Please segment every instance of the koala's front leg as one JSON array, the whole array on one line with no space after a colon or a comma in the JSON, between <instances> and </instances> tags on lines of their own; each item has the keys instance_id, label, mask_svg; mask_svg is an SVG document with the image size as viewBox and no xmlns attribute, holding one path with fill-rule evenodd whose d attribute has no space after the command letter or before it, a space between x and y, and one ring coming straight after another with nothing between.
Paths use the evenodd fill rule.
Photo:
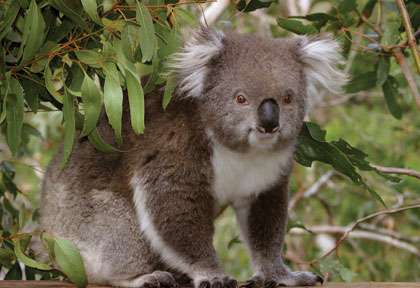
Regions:
<instances>
[{"instance_id":1,"label":"koala's front leg","mask_svg":"<svg viewBox=\"0 0 420 288\"><path fill-rule=\"evenodd\" d=\"M159 253L164 262L169 266L188 275L193 281L196 288L232 288L237 286L236 281L226 276L220 267L212 242L214 231L213 223L214 215L214 200L207 191L208 185L202 181L198 183L191 179L186 179L185 175L171 175L171 177L156 176L145 180L140 179L134 180L134 200L142 231L155 251Z\"/></svg>"},{"instance_id":2,"label":"koala's front leg","mask_svg":"<svg viewBox=\"0 0 420 288\"><path fill-rule=\"evenodd\" d=\"M255 273L253 278L246 282L242 287L258 287L262 286L266 287L287 286L312 286L317 284L317 282L322 282L322 278L310 272L303 271L293 272L284 264L281 255L283 242L286 231L287 217L288 197L287 178L285 177L279 184L254 198L239 202L234 204L239 224L241 228L242 236L250 252Z\"/></svg>"}]
</instances>

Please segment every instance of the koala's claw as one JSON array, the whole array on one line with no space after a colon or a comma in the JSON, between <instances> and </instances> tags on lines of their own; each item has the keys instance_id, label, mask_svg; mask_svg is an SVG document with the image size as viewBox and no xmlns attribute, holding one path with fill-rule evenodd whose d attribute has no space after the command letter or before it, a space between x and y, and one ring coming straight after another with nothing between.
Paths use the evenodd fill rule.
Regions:
<instances>
[{"instance_id":1,"label":"koala's claw","mask_svg":"<svg viewBox=\"0 0 420 288\"><path fill-rule=\"evenodd\" d=\"M253 288L262 287L264 283L263 279L262 278L258 276L254 276L241 285L240 284L240 288Z\"/></svg>"},{"instance_id":2,"label":"koala's claw","mask_svg":"<svg viewBox=\"0 0 420 288\"><path fill-rule=\"evenodd\" d=\"M225 276L227 277L219 278L221 277L216 277L209 280L207 279L203 280L198 284L198 288L236 288L237 286L237 282L235 279Z\"/></svg>"},{"instance_id":3,"label":"koala's claw","mask_svg":"<svg viewBox=\"0 0 420 288\"><path fill-rule=\"evenodd\" d=\"M297 272L291 272L287 275L274 277L272 278L264 279L260 276L255 276L250 279L240 286L240 288L271 288L291 286L315 286L319 283L323 284L324 279L318 275L317 275L310 272L301 271Z\"/></svg>"}]
</instances>

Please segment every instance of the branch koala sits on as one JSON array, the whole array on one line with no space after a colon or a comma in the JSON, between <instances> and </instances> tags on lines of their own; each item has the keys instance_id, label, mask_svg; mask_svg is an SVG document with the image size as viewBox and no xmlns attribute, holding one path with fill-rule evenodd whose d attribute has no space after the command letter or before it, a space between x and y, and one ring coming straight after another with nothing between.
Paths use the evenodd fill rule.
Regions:
<instances>
[{"instance_id":1,"label":"branch koala sits on","mask_svg":"<svg viewBox=\"0 0 420 288\"><path fill-rule=\"evenodd\" d=\"M85 264L89 282L124 287L176 287L178 276L186 274L196 288L237 287L237 282L222 271L212 244L214 230L213 221L227 203L234 208L242 234L242 238L250 253L255 276L245 283L245 287L315 285L321 278L309 272L289 270L282 261L281 254L287 219L288 186L296 140L303 123L307 102L323 89L337 94L347 77L336 67L341 60L338 43L328 38L299 37L286 39L261 39L254 36L218 32L201 27L185 44L182 50L173 57L170 65L178 80L174 98L165 112L161 107L162 89L157 89L146 96L146 134L137 136L131 131L128 108L124 106L122 153L105 154L98 151L87 141L78 142L65 169L60 170L61 152L51 163L43 184L41 219L42 229L59 237L67 238L79 248ZM113 133L104 115L99 125L100 132L108 142L113 142Z\"/></svg>"}]
</instances>

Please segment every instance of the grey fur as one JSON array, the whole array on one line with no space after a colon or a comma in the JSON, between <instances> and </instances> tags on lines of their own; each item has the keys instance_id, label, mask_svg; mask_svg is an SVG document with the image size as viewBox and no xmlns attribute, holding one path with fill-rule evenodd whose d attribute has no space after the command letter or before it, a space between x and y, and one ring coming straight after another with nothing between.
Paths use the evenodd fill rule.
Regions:
<instances>
[{"instance_id":1,"label":"grey fur","mask_svg":"<svg viewBox=\"0 0 420 288\"><path fill-rule=\"evenodd\" d=\"M168 271L177 277L183 273L191 278L196 287L235 287L237 282L224 274L219 264L212 244L214 219L224 204L231 204L236 209L244 240L250 250L256 275L247 285L252 286L260 281L273 285L315 285L319 278L308 272L291 272L283 263L280 256L287 219L287 187L292 164L292 156L297 136L302 126L305 110L307 82L304 62L301 57L302 39L261 39L253 36L213 34L212 30L200 30L193 43L206 47L208 41L219 41L220 51L204 58L205 63L193 63L205 72L199 91L188 83L192 72L188 67L189 58L179 54L175 56L174 69L180 84L175 98L164 113L161 107L161 88L146 95L146 134L138 136L131 131L128 107L124 106L122 153L105 154L96 151L88 141L81 140L77 143L65 169L58 168L63 153L59 152L47 171L43 186L41 216L42 229L57 236L69 239L78 246L84 259L89 282L129 287L158 287L173 283L171 276L163 271ZM279 131L268 140L255 131L258 104L269 97L279 104ZM98 128L106 141L113 142L112 130L103 115ZM248 105L240 105L234 101L238 92L248 98ZM231 191L214 191L216 187L222 187ZM252 163L262 163L261 172ZM219 170L233 165L231 171ZM245 191L232 191L242 186ZM336 57L323 57L326 61ZM240 167L242 162L250 167ZM325 63L330 69L333 63ZM194 90L194 94L182 97Z\"/></svg>"}]
</instances>

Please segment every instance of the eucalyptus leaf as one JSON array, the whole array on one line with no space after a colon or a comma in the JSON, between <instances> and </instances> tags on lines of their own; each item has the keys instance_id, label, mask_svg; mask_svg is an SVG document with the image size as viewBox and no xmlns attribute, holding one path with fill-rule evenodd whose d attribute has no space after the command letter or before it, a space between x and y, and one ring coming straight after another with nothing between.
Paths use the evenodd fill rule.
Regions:
<instances>
[{"instance_id":1,"label":"eucalyptus leaf","mask_svg":"<svg viewBox=\"0 0 420 288\"><path fill-rule=\"evenodd\" d=\"M169 103L172 98L172 96L176 87L176 81L173 77L169 77L171 78L168 78L167 83L166 83L164 92L163 99L162 103L163 109L166 109L169 104Z\"/></svg>"},{"instance_id":2,"label":"eucalyptus leaf","mask_svg":"<svg viewBox=\"0 0 420 288\"><path fill-rule=\"evenodd\" d=\"M287 19L279 17L277 19L277 24L284 29L291 32L301 35L310 34L314 34L318 33L318 29L311 24L305 25L299 21L298 20L288 19Z\"/></svg>"},{"instance_id":3,"label":"eucalyptus leaf","mask_svg":"<svg viewBox=\"0 0 420 288\"><path fill-rule=\"evenodd\" d=\"M376 87L377 79L377 75L376 71L369 71L371 72L367 72L360 74L356 75L345 87L346 92L349 93L355 93L361 91L368 90L373 88Z\"/></svg>"},{"instance_id":4,"label":"eucalyptus leaf","mask_svg":"<svg viewBox=\"0 0 420 288\"><path fill-rule=\"evenodd\" d=\"M81 2L85 11L94 22L100 25L102 25L102 23L98 15L97 9L97 5L96 0L81 0Z\"/></svg>"},{"instance_id":5,"label":"eucalyptus leaf","mask_svg":"<svg viewBox=\"0 0 420 288\"><path fill-rule=\"evenodd\" d=\"M63 103L63 95L60 93L58 91L55 86L53 82L53 76L52 72L50 68L50 61L48 61L45 67L44 72L45 86L48 91L52 97L53 96L59 103Z\"/></svg>"},{"instance_id":6,"label":"eucalyptus leaf","mask_svg":"<svg viewBox=\"0 0 420 288\"><path fill-rule=\"evenodd\" d=\"M381 86L382 85L384 84L388 77L388 76L390 69L390 60L389 56L380 56L379 59L377 67L377 76L376 74L377 80L377 85Z\"/></svg>"},{"instance_id":7,"label":"eucalyptus leaf","mask_svg":"<svg viewBox=\"0 0 420 288\"><path fill-rule=\"evenodd\" d=\"M43 263L37 261L31 258L24 254L24 251L21 244L22 239L18 239L14 241L15 246L14 249L16 256L19 260L20 261L27 266L41 270L51 270L52 268L50 265ZM28 237L29 237L30 240L30 234Z\"/></svg>"},{"instance_id":8,"label":"eucalyptus leaf","mask_svg":"<svg viewBox=\"0 0 420 288\"><path fill-rule=\"evenodd\" d=\"M154 55L157 48L157 40L155 35L155 31L153 23L152 17L149 11L144 5L143 3L136 1L137 5L136 6L136 19L140 26L139 32L140 36L140 45L142 53L142 62L146 62L151 61Z\"/></svg>"},{"instance_id":9,"label":"eucalyptus leaf","mask_svg":"<svg viewBox=\"0 0 420 288\"><path fill-rule=\"evenodd\" d=\"M144 99L144 95L140 80L135 74L133 75L130 71L126 70L126 81L129 101L130 113L131 124L133 129L136 134L143 134L145 127L144 119L145 115Z\"/></svg>"},{"instance_id":10,"label":"eucalyptus leaf","mask_svg":"<svg viewBox=\"0 0 420 288\"><path fill-rule=\"evenodd\" d=\"M117 142L120 144L122 143L121 126L122 128L122 117L123 95L122 89L119 80L119 73L114 63L107 63L105 72L106 76L104 86L104 104L106 113L108 117L108 120L111 126L114 130Z\"/></svg>"},{"instance_id":11,"label":"eucalyptus leaf","mask_svg":"<svg viewBox=\"0 0 420 288\"><path fill-rule=\"evenodd\" d=\"M402 117L402 110L400 105L397 100L399 96L398 88L398 84L396 80L391 76L389 76L385 82L383 84L382 88L385 100L386 100L387 107L391 114L397 119L401 119Z\"/></svg>"},{"instance_id":12,"label":"eucalyptus leaf","mask_svg":"<svg viewBox=\"0 0 420 288\"><path fill-rule=\"evenodd\" d=\"M54 248L55 260L61 270L76 286L81 288L86 287L87 283L87 279L84 265L83 260L76 246L73 245L69 240L65 239L60 239L56 238L54 244Z\"/></svg>"},{"instance_id":13,"label":"eucalyptus leaf","mask_svg":"<svg viewBox=\"0 0 420 288\"><path fill-rule=\"evenodd\" d=\"M103 96L101 91L99 87L97 87L93 79L91 79L86 73L81 87L84 115L84 123L83 128L81 133L81 137L89 135L96 126L100 115L103 101Z\"/></svg>"},{"instance_id":14,"label":"eucalyptus leaf","mask_svg":"<svg viewBox=\"0 0 420 288\"><path fill-rule=\"evenodd\" d=\"M24 44L25 46L23 51L23 55L22 62L23 62L33 57L39 50L43 44L45 37L45 33L44 33L46 26L43 16L40 9L37 5L35 0L32 0L29 9L28 13L25 18L25 32L23 36L24 40Z\"/></svg>"},{"instance_id":15,"label":"eucalyptus leaf","mask_svg":"<svg viewBox=\"0 0 420 288\"><path fill-rule=\"evenodd\" d=\"M79 50L81 51L76 51L75 53L78 59L82 62L92 67L97 68L101 68L102 66L102 62L103 56L98 53L98 52L91 50Z\"/></svg>"},{"instance_id":16,"label":"eucalyptus leaf","mask_svg":"<svg viewBox=\"0 0 420 288\"><path fill-rule=\"evenodd\" d=\"M71 0L48 0L48 2L58 10L62 12L67 17L72 20L72 22L85 30L88 30L88 26L86 22L80 15L80 11L76 10L74 6L77 1Z\"/></svg>"},{"instance_id":17,"label":"eucalyptus leaf","mask_svg":"<svg viewBox=\"0 0 420 288\"><path fill-rule=\"evenodd\" d=\"M102 152L106 153L117 152L122 152L111 145L105 142L101 136L96 128L89 134L88 138L91 144L92 143L95 147L95 148Z\"/></svg>"},{"instance_id":18,"label":"eucalyptus leaf","mask_svg":"<svg viewBox=\"0 0 420 288\"><path fill-rule=\"evenodd\" d=\"M65 94L63 104L63 113L64 131L63 152L63 156L61 166L63 169L72 151L75 139L76 128L75 123L75 115L74 98L72 94L65 89Z\"/></svg>"},{"instance_id":19,"label":"eucalyptus leaf","mask_svg":"<svg viewBox=\"0 0 420 288\"><path fill-rule=\"evenodd\" d=\"M24 109L24 93L23 89L18 80L10 76L8 80L9 86L9 93L6 100L6 112L7 134L7 142L11 151L13 155L16 155L20 146L21 142L21 136L23 123Z\"/></svg>"},{"instance_id":20,"label":"eucalyptus leaf","mask_svg":"<svg viewBox=\"0 0 420 288\"><path fill-rule=\"evenodd\" d=\"M237 10L241 11L242 12L250 12L254 11L258 9L265 8L269 7L274 1L270 0L239 0L236 5Z\"/></svg>"}]
</instances>

